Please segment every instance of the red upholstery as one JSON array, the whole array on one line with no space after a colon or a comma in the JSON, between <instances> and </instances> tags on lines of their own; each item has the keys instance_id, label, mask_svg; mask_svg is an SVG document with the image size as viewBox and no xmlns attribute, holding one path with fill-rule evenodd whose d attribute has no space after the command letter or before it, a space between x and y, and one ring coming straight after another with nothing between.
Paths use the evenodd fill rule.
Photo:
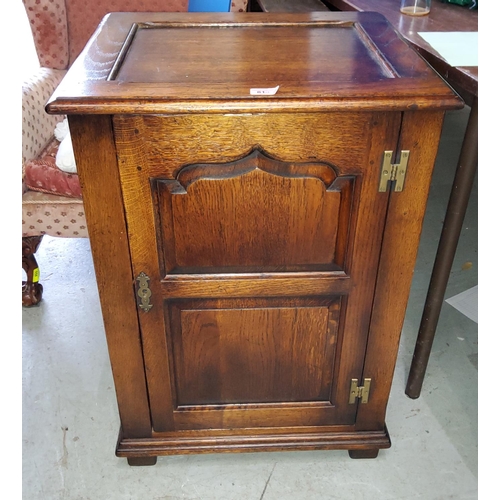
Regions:
<instances>
[{"instance_id":1,"label":"red upholstery","mask_svg":"<svg viewBox=\"0 0 500 500\"><path fill-rule=\"evenodd\" d=\"M28 14L41 66L57 69L67 69L79 54L103 17L110 12L134 12L138 11L149 12L179 12L188 10L188 0L61 0L23 0Z\"/></svg>"},{"instance_id":2,"label":"red upholstery","mask_svg":"<svg viewBox=\"0 0 500 500\"><path fill-rule=\"evenodd\" d=\"M70 62L73 62L85 45L89 38L104 16L110 12L133 12L137 11L150 12L182 12L188 10L188 0L110 0L106 1L100 0L66 0L66 4L68 16L68 26L69 42Z\"/></svg>"},{"instance_id":3,"label":"red upholstery","mask_svg":"<svg viewBox=\"0 0 500 500\"><path fill-rule=\"evenodd\" d=\"M67 19L66 4L65 0L23 0L30 23L37 52L41 67L56 69L67 69L69 61L69 52L67 26Z\"/></svg>"},{"instance_id":4,"label":"red upholstery","mask_svg":"<svg viewBox=\"0 0 500 500\"><path fill-rule=\"evenodd\" d=\"M65 172L59 169L56 164L56 156L58 147L60 143L55 138L45 149L38 158L28 161L25 165L25 175L24 180L27 188L32 191L36 191L70 197L82 198L82 193L80 183L77 175Z\"/></svg>"}]
</instances>

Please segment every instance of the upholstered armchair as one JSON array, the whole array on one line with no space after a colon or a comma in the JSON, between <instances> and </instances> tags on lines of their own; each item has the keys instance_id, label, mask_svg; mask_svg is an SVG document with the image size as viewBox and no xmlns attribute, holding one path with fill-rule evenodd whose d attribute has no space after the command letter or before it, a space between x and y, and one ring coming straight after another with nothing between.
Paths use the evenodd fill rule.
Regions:
<instances>
[{"instance_id":1,"label":"upholstered armchair","mask_svg":"<svg viewBox=\"0 0 500 500\"><path fill-rule=\"evenodd\" d=\"M22 210L22 265L26 275L22 290L22 302L25 307L38 304L42 297L43 287L40 281L40 273L35 254L44 235L59 237L88 237L87 227L81 191L77 173L69 173L60 169L55 162L60 142L54 137L54 130L64 117L47 115L45 105L70 66L77 57L104 16L111 11L178 12L188 10L188 0L23 0L30 24L40 65L39 70L23 84L22 95L23 124L22 129L22 177L23 181ZM231 11L246 11L248 0L232 0Z\"/></svg>"}]
</instances>

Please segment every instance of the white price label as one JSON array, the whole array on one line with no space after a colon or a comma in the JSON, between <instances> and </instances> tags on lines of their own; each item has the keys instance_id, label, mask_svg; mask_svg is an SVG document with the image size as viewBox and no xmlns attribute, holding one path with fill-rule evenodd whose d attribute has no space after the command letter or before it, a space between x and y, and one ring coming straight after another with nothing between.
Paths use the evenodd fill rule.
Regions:
<instances>
[{"instance_id":1,"label":"white price label","mask_svg":"<svg viewBox=\"0 0 500 500\"><path fill-rule=\"evenodd\" d=\"M250 95L275 95L279 89L279 85L273 88L251 88L250 91Z\"/></svg>"}]
</instances>

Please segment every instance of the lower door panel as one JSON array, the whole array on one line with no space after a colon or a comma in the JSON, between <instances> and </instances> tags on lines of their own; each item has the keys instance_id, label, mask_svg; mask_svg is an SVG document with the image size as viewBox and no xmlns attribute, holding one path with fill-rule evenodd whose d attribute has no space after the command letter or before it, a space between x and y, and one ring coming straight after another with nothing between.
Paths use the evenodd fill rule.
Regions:
<instances>
[{"instance_id":1,"label":"lower door panel","mask_svg":"<svg viewBox=\"0 0 500 500\"><path fill-rule=\"evenodd\" d=\"M166 306L171 373L174 389L174 419L176 428L215 428L259 426L268 426L270 417L274 425L300 425L305 419L319 425L332 422L332 413L336 412L333 397L336 346L338 337L341 297L312 299L238 299L171 301Z\"/></svg>"}]
</instances>

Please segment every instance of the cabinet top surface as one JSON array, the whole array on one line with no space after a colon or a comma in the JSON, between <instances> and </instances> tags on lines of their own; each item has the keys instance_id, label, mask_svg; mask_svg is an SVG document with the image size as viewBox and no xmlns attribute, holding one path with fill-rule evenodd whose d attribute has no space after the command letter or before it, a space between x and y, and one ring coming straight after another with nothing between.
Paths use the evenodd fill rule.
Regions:
<instances>
[{"instance_id":1,"label":"cabinet top surface","mask_svg":"<svg viewBox=\"0 0 500 500\"><path fill-rule=\"evenodd\" d=\"M359 109L423 109L460 107L461 103L454 93L417 54L402 39L382 15L369 12L351 13L316 12L299 14L231 13L112 13L105 17L89 42L47 105L48 113L124 113L260 111Z\"/></svg>"}]
</instances>

